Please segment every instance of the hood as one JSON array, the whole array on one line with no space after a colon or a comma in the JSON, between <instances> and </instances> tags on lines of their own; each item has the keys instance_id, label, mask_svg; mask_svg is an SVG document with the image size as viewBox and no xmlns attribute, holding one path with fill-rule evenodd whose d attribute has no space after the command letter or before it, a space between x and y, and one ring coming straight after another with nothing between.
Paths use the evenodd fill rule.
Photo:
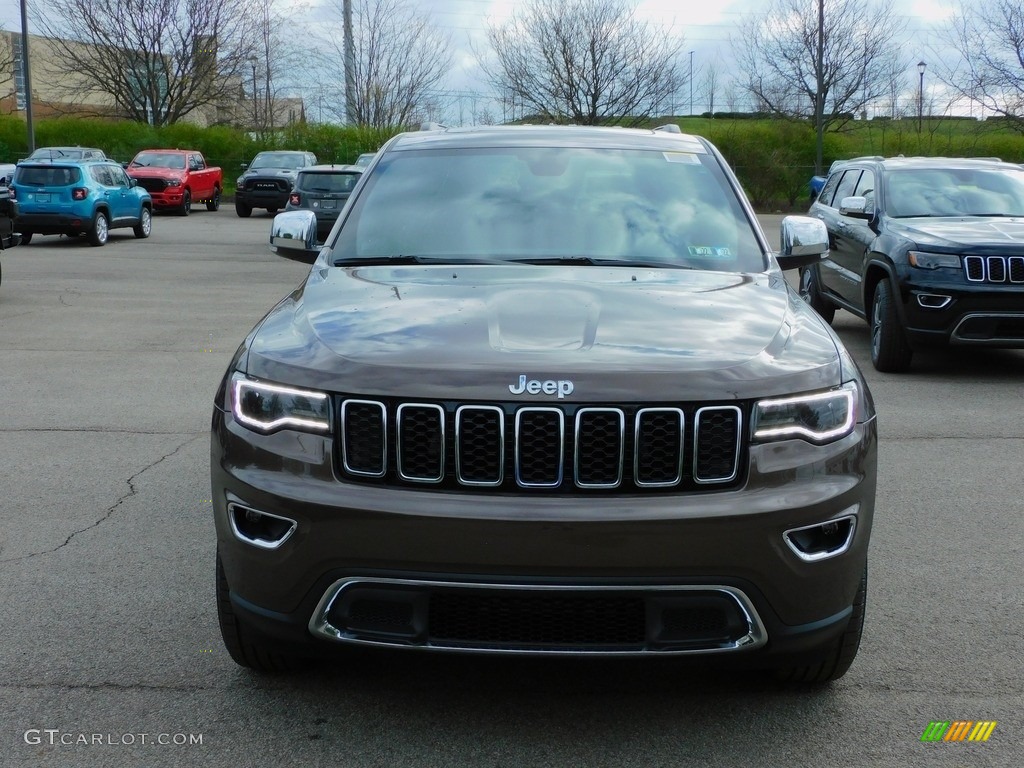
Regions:
<instances>
[{"instance_id":1,"label":"hood","mask_svg":"<svg viewBox=\"0 0 1024 768\"><path fill-rule=\"evenodd\" d=\"M1011 246L1017 253L1024 245L1024 218L996 217L949 217L951 218L902 219L889 221L889 228L891 232L914 242L922 248L929 247L960 249L976 246L988 247Z\"/></svg>"},{"instance_id":2,"label":"hood","mask_svg":"<svg viewBox=\"0 0 1024 768\"><path fill-rule=\"evenodd\" d=\"M840 363L836 344L821 320L787 286L779 273L751 275L689 271L583 267L461 265L457 266L359 267L315 269L302 287L272 311L250 340L247 369L251 375L340 392L459 399L509 399L509 388L521 380L574 381L574 400L605 399L627 400L728 399L814 389L840 383Z\"/></svg>"},{"instance_id":3,"label":"hood","mask_svg":"<svg viewBox=\"0 0 1024 768\"><path fill-rule=\"evenodd\" d=\"M254 176L259 176L272 177L276 176L293 177L297 176L298 171L295 169L269 168L270 167L256 168L249 167L241 174L243 177Z\"/></svg>"},{"instance_id":4,"label":"hood","mask_svg":"<svg viewBox=\"0 0 1024 768\"><path fill-rule=\"evenodd\" d=\"M172 169L163 167L151 166L140 166L125 169L128 175L134 178L176 179L181 179L186 173L186 169Z\"/></svg>"}]
</instances>

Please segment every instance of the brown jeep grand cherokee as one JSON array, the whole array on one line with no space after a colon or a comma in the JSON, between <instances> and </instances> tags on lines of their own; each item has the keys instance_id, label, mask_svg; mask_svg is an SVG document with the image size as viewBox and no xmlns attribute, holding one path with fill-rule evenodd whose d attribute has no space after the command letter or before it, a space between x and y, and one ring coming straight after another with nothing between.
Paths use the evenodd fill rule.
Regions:
<instances>
[{"instance_id":1,"label":"brown jeep grand cherokee","mask_svg":"<svg viewBox=\"0 0 1024 768\"><path fill-rule=\"evenodd\" d=\"M394 137L346 204L304 283L267 314L238 349L216 397L212 435L212 486L218 542L217 603L225 645L237 663L264 671L289 669L295 660L354 645L523 654L698 655L777 670L784 679L821 682L841 677L856 655L863 623L867 556L876 485L876 425L871 398L858 369L833 332L787 284L781 270L814 263L827 248L823 225L801 216L783 221L781 253L773 254L733 173L712 144L670 126L657 131L546 126L429 131ZM301 210L276 217L271 240L275 248L315 249L315 216Z\"/></svg>"}]
</instances>

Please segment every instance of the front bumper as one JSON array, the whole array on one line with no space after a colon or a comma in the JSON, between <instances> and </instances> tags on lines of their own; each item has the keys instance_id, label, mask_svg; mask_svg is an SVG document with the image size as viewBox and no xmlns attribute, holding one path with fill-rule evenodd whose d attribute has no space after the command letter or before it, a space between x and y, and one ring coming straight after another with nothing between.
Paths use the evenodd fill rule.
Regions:
<instances>
[{"instance_id":1,"label":"front bumper","mask_svg":"<svg viewBox=\"0 0 1024 768\"><path fill-rule=\"evenodd\" d=\"M960 281L923 281L907 280L901 298L901 306L907 337L912 345L920 347L950 344L1010 348L1024 348L1024 285L981 283L971 285Z\"/></svg>"},{"instance_id":2,"label":"front bumper","mask_svg":"<svg viewBox=\"0 0 1024 768\"><path fill-rule=\"evenodd\" d=\"M253 189L248 186L236 189L236 201L252 208L283 209L287 204L290 190L270 189Z\"/></svg>"},{"instance_id":3,"label":"front bumper","mask_svg":"<svg viewBox=\"0 0 1024 768\"><path fill-rule=\"evenodd\" d=\"M214 413L211 453L213 500L218 546L235 610L243 621L267 636L312 650L348 642L483 651L490 650L537 651L535 645L443 643L424 635L422 603L442 594L495 597L516 593L517 605L546 610L531 595L556 593L572 611L581 608L577 595L642 602L646 635L632 644L583 649L569 641L555 645L558 652L686 653L755 650L772 654L795 653L819 646L845 630L864 568L873 515L876 475L876 434L874 421L860 425L849 437L823 447L796 440L751 447L747 483L738 490L704 493L546 496L536 493L476 493L418 490L346 483L335 477L332 438L288 431L265 436L248 432L218 408ZM732 601L721 606L726 625L746 620L745 626L714 642L678 642L660 632L666 610L689 610L694 596ZM842 554L812 562L798 557L785 542L784 532L844 516L857 520L848 547ZM362 626L333 611L356 584L372 599L398 603L411 628L390 633L385 625ZM277 548L258 547L240 537L229 515L230 503L295 522L295 528Z\"/></svg>"}]
</instances>

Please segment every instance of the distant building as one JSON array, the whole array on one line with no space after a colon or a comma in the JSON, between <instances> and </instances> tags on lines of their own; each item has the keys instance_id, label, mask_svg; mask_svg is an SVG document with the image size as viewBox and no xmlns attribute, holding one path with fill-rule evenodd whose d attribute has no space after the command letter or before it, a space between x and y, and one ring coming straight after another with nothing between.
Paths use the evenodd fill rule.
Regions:
<instances>
[{"instance_id":1,"label":"distant building","mask_svg":"<svg viewBox=\"0 0 1024 768\"><path fill-rule=\"evenodd\" d=\"M68 116L103 117L114 119L130 119L118 108L112 93L99 87L80 74L63 72L59 64L60 56L54 39L37 35L29 35L30 70L34 117L38 119ZM237 78L231 78L238 84L224 90L235 95L218 103L197 108L182 118L182 122L204 127L217 124L227 124L249 129L256 125L254 107L257 101L246 87L252 85ZM22 66L22 36L15 32L0 30L0 114L25 114L23 71ZM273 126L278 127L305 120L305 108L301 98L273 98ZM201 41L199 55L217 56L216 40L212 37ZM258 113L263 124L266 111L261 100ZM84 48L86 44L70 43Z\"/></svg>"}]
</instances>

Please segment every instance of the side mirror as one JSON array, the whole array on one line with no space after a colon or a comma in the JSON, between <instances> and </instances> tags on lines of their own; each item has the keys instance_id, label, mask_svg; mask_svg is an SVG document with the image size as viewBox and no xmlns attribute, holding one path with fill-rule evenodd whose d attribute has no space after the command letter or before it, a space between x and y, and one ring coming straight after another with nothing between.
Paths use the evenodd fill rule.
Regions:
<instances>
[{"instance_id":1,"label":"side mirror","mask_svg":"<svg viewBox=\"0 0 1024 768\"><path fill-rule=\"evenodd\" d=\"M303 210L285 212L275 216L272 225L269 245L271 252L292 256L299 256L303 255L316 258L320 251L320 247L317 242L317 230L316 215L311 211Z\"/></svg>"},{"instance_id":2,"label":"side mirror","mask_svg":"<svg viewBox=\"0 0 1024 768\"><path fill-rule=\"evenodd\" d=\"M138 180L134 178L129 177L129 186L132 187L137 187L138 185Z\"/></svg>"},{"instance_id":3,"label":"side mirror","mask_svg":"<svg viewBox=\"0 0 1024 768\"><path fill-rule=\"evenodd\" d=\"M244 170L248 168L248 163L240 163L240 167L243 171Z\"/></svg>"},{"instance_id":4,"label":"side mirror","mask_svg":"<svg viewBox=\"0 0 1024 768\"><path fill-rule=\"evenodd\" d=\"M850 196L842 199L839 206L840 215L848 216L861 219L870 220L873 216L873 211L868 209L867 199L862 196Z\"/></svg>"},{"instance_id":5,"label":"side mirror","mask_svg":"<svg viewBox=\"0 0 1024 768\"><path fill-rule=\"evenodd\" d=\"M808 266L821 260L829 250L829 238L825 224L818 219L806 216L788 216L783 219L781 226L781 251L776 258L782 271Z\"/></svg>"}]
</instances>

